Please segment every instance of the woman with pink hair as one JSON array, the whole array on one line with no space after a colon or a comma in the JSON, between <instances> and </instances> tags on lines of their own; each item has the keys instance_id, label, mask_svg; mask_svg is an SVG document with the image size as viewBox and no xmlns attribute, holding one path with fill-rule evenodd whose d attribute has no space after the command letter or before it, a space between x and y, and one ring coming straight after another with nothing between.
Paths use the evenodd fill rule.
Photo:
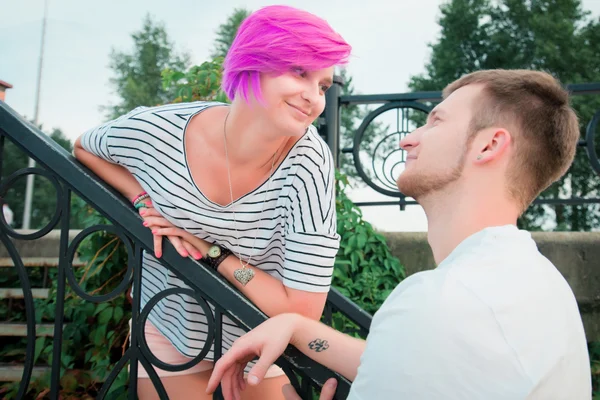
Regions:
<instances>
[{"instance_id":1,"label":"woman with pink hair","mask_svg":"<svg viewBox=\"0 0 600 400\"><path fill-rule=\"evenodd\" d=\"M87 132L76 141L75 156L132 201L155 236L154 255L144 252L141 292L142 308L154 296L167 289L187 286L157 261L161 254L161 237L167 236L182 256L200 259L220 273L268 316L292 312L318 320L321 316L332 279L334 259L340 245L336 227L334 167L332 155L312 124L324 109L326 91L332 84L334 67L347 62L352 48L324 20L310 13L287 6L268 6L250 15L242 24L224 62L222 87L232 103L198 102L138 108L119 118ZM163 299L152 309L145 327L146 339L152 354L167 364L182 364L192 359L204 347L207 337L207 319L201 307L190 296L178 295ZM213 365L214 353L212 348L203 361L184 371L172 372L155 369L171 399L203 398ZM263 383L244 392L243 399L282 399L281 387L289 381L280 368L274 365ZM225 316L223 320L223 353L244 332ZM144 369L139 368L138 392L141 399L157 398L157 394Z\"/></svg>"}]
</instances>

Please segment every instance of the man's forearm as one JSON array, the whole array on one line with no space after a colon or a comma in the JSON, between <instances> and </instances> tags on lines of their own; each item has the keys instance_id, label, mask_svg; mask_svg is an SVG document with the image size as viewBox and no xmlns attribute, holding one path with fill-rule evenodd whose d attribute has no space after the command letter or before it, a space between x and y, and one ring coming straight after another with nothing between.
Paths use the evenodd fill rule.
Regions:
<instances>
[{"instance_id":1,"label":"man's forearm","mask_svg":"<svg viewBox=\"0 0 600 400\"><path fill-rule=\"evenodd\" d=\"M291 344L313 360L342 375L352 382L355 379L361 356L364 351L366 343L364 340L354 338L350 336L337 331L322 323L299 315L294 318L294 335L293 333Z\"/></svg>"}]
</instances>

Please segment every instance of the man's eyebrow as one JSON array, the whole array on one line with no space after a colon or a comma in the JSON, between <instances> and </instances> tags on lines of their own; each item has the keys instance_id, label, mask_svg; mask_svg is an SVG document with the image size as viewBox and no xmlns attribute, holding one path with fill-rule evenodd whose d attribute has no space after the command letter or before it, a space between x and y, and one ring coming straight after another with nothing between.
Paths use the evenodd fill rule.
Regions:
<instances>
[{"instance_id":1,"label":"man's eyebrow","mask_svg":"<svg viewBox=\"0 0 600 400\"><path fill-rule=\"evenodd\" d=\"M437 108L435 108L429 113L428 118L428 120L434 117L443 118L446 114L444 111Z\"/></svg>"}]
</instances>

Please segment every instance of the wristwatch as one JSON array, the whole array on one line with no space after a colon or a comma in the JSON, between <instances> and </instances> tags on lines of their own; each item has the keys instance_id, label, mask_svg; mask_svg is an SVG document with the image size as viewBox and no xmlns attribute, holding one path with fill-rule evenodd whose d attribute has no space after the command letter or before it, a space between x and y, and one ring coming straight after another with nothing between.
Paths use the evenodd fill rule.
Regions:
<instances>
[{"instance_id":1,"label":"wristwatch","mask_svg":"<svg viewBox=\"0 0 600 400\"><path fill-rule=\"evenodd\" d=\"M221 262L230 255L233 254L228 248L223 247L216 244L213 244L209 249L207 253L201 260L207 264L216 271Z\"/></svg>"}]
</instances>

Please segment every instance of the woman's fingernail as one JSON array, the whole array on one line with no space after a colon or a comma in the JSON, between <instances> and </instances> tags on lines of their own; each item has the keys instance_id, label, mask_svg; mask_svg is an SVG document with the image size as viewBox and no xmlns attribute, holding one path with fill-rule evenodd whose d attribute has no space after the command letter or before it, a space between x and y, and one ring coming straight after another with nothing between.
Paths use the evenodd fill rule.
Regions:
<instances>
[{"instance_id":1,"label":"woman's fingernail","mask_svg":"<svg viewBox=\"0 0 600 400\"><path fill-rule=\"evenodd\" d=\"M156 252L155 254L157 258L160 258L162 254L161 252Z\"/></svg>"},{"instance_id":2,"label":"woman's fingernail","mask_svg":"<svg viewBox=\"0 0 600 400\"><path fill-rule=\"evenodd\" d=\"M202 254L198 252L194 254L194 258L197 260L201 259L202 258Z\"/></svg>"},{"instance_id":3,"label":"woman's fingernail","mask_svg":"<svg viewBox=\"0 0 600 400\"><path fill-rule=\"evenodd\" d=\"M141 209L139 213L143 216L146 212L144 209Z\"/></svg>"},{"instance_id":4,"label":"woman's fingernail","mask_svg":"<svg viewBox=\"0 0 600 400\"><path fill-rule=\"evenodd\" d=\"M337 386L337 382L338 381L334 380L330 382L328 382L328 384L331 388L335 388Z\"/></svg>"},{"instance_id":5,"label":"woman's fingernail","mask_svg":"<svg viewBox=\"0 0 600 400\"><path fill-rule=\"evenodd\" d=\"M249 383L253 385L259 384L258 383L258 379L257 377L253 375L249 375L248 380Z\"/></svg>"},{"instance_id":6,"label":"woman's fingernail","mask_svg":"<svg viewBox=\"0 0 600 400\"><path fill-rule=\"evenodd\" d=\"M144 221L143 224L143 226L147 227L148 226L148 222Z\"/></svg>"},{"instance_id":7,"label":"woman's fingernail","mask_svg":"<svg viewBox=\"0 0 600 400\"><path fill-rule=\"evenodd\" d=\"M157 234L158 232L158 230L154 229L152 230L152 234Z\"/></svg>"},{"instance_id":8,"label":"woman's fingernail","mask_svg":"<svg viewBox=\"0 0 600 400\"><path fill-rule=\"evenodd\" d=\"M190 255L188 253L184 251L182 255L184 256L182 257L187 257Z\"/></svg>"}]
</instances>

